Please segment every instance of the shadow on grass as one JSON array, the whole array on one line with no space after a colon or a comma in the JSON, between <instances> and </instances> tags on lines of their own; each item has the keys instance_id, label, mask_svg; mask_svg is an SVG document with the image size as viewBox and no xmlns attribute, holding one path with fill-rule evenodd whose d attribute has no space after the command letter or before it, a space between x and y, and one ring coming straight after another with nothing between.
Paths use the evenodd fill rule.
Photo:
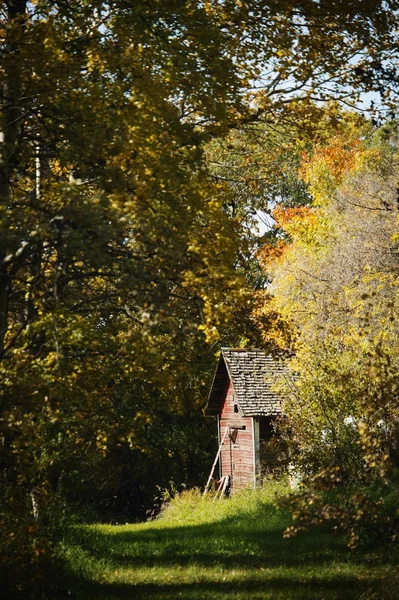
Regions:
<instances>
[{"instance_id":1,"label":"shadow on grass","mask_svg":"<svg viewBox=\"0 0 399 600\"><path fill-rule=\"evenodd\" d=\"M360 581L353 577L345 577L328 580L314 578L306 583L301 579L280 577L272 580L256 580L207 582L174 583L156 585L152 583L146 584L101 584L97 583L83 586L78 597L87 600L121 600L129 598L136 600L174 600L179 597L188 600L223 600L234 598L245 600L350 600L358 599L389 600L396 600L397 595L381 590L381 581L369 579Z\"/></svg>"},{"instance_id":2,"label":"shadow on grass","mask_svg":"<svg viewBox=\"0 0 399 600\"><path fill-rule=\"evenodd\" d=\"M374 572L360 581L356 575L340 574L323 576L317 569L334 562L367 565L371 558L363 555L350 556L343 540L324 531L314 531L290 540L283 539L282 532L287 523L282 515L276 520L276 509L265 507L256 515L240 515L214 523L169 527L160 527L156 522L144 529L127 530L123 527L101 528L81 527L72 532L70 544L81 549L89 560L106 570L129 569L132 583L100 583L83 578L69 581L72 596L86 599L115 600L126 598L169 600L181 597L190 600L237 598L245 600L278 599L340 599L395 598L382 592L375 596L367 595L368 589L378 589L380 581L373 579ZM184 577L190 581L174 582L169 576L173 570L190 566L205 569L220 568L220 581L204 581L204 571L200 581L195 582L195 573ZM162 583L143 583L135 570L144 569L162 569ZM229 574L235 568L245 573L244 579L230 578ZM375 555L370 563L374 566L385 558Z\"/></svg>"},{"instance_id":3,"label":"shadow on grass","mask_svg":"<svg viewBox=\"0 0 399 600\"><path fill-rule=\"evenodd\" d=\"M348 554L343 540L324 531L311 532L294 539L284 539L282 534L284 527L281 523L271 526L264 512L257 518L244 516L228 518L216 523L159 528L155 525L145 530L129 531L117 527L108 531L86 528L75 531L73 543L77 543L93 558L109 560L121 566L140 567L166 566L197 564L205 567L217 565L228 568L246 568L266 566L285 566L290 567L303 564L321 564L339 556L343 559Z\"/></svg>"}]
</instances>

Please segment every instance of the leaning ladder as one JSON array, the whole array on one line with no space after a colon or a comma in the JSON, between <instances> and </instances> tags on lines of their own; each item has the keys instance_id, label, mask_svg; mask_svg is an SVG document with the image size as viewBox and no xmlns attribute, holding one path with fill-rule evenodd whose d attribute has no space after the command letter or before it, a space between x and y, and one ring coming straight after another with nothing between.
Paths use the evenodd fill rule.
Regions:
<instances>
[{"instance_id":1,"label":"leaning ladder","mask_svg":"<svg viewBox=\"0 0 399 600\"><path fill-rule=\"evenodd\" d=\"M230 431L230 427L226 427L226 429L222 439L219 447L213 464L211 470L208 480L205 487L204 493L203 495L205 496L208 490L215 470L221 451L221 450L226 438ZM223 495L225 491L227 486L227 482L223 487ZM219 493L219 490L220 486L219 486L218 491ZM222 480L224 479L223 477Z\"/></svg>"},{"instance_id":2,"label":"leaning ladder","mask_svg":"<svg viewBox=\"0 0 399 600\"><path fill-rule=\"evenodd\" d=\"M213 500L220 499L225 496L226 490L228 486L230 479L230 475L226 475L221 478L215 495Z\"/></svg>"}]
</instances>

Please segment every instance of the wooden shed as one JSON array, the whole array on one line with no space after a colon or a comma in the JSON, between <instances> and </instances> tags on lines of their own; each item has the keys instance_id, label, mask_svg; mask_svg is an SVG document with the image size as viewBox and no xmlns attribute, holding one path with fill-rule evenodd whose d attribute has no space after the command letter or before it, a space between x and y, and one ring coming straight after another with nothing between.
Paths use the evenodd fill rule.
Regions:
<instances>
[{"instance_id":1,"label":"wooden shed","mask_svg":"<svg viewBox=\"0 0 399 600\"><path fill-rule=\"evenodd\" d=\"M274 467L274 458L270 451L270 440L274 437L273 421L281 412L281 401L273 388L277 380L285 376L286 371L282 362L266 354L262 349L222 348L205 412L209 416L216 416L217 422L219 449L213 466L219 468L219 479L229 485L231 493L244 487L255 486L262 473ZM213 475L212 471L208 483Z\"/></svg>"}]
</instances>

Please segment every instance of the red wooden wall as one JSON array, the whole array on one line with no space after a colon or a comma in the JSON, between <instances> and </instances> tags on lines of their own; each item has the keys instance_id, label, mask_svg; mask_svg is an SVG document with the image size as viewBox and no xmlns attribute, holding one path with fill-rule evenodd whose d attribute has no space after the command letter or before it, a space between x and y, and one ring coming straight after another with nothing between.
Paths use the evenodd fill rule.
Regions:
<instances>
[{"instance_id":1,"label":"red wooden wall","mask_svg":"<svg viewBox=\"0 0 399 600\"><path fill-rule=\"evenodd\" d=\"M221 476L228 475L230 476L231 491L255 485L255 470L254 443L253 438L254 434L252 417L242 417L239 412L235 412L234 407L235 403L232 385L230 383L222 410L219 423L220 427L220 440L222 440L228 424L245 426L245 430L237 430L237 436L234 442L228 435L221 450Z\"/></svg>"}]
</instances>

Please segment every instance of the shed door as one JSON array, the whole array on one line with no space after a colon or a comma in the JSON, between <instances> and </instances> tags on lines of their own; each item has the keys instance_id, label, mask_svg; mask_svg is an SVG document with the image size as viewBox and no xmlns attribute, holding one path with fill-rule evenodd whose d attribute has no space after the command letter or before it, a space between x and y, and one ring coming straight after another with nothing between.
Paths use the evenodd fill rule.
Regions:
<instances>
[{"instance_id":1,"label":"shed door","mask_svg":"<svg viewBox=\"0 0 399 600\"><path fill-rule=\"evenodd\" d=\"M233 490L241 489L245 487L252 486L254 482L254 460L253 451L252 428L251 420L248 419L245 430L234 430L230 440L231 472L231 486Z\"/></svg>"}]
</instances>

